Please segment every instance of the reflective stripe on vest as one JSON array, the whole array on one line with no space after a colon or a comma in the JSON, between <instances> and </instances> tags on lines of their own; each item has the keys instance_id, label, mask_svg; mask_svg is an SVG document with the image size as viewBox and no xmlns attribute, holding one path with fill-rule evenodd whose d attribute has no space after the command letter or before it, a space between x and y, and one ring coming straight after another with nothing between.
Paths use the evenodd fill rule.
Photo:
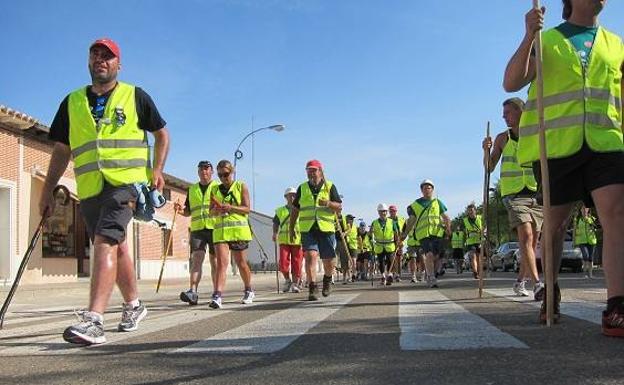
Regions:
<instances>
[{"instance_id":1,"label":"reflective stripe on vest","mask_svg":"<svg viewBox=\"0 0 624 385\"><path fill-rule=\"evenodd\" d=\"M442 223L440 217L441 215L439 201L435 197L426 209L416 201L412 202L411 207L418 221L414 226L415 226L414 232L418 241L430 237L442 237L444 233L444 228L441 227Z\"/></svg>"},{"instance_id":2,"label":"reflective stripe on vest","mask_svg":"<svg viewBox=\"0 0 624 385\"><path fill-rule=\"evenodd\" d=\"M511 138L509 132L507 132L507 142L503 148L502 157L502 162L500 172L500 180L501 196L505 196L515 194L526 188L532 191L537 191L537 183L533 174L532 168L523 168L518 164L516 156L517 153L518 143Z\"/></svg>"},{"instance_id":3,"label":"reflective stripe on vest","mask_svg":"<svg viewBox=\"0 0 624 385\"><path fill-rule=\"evenodd\" d=\"M329 181L323 181L324 184L315 199L307 181L300 185L301 196L299 202L300 207L299 222L301 232L309 232L316 221L321 232L335 232L335 215L334 211L327 207L318 205L318 200L323 199L329 201L331 188L334 184Z\"/></svg>"},{"instance_id":4,"label":"reflective stripe on vest","mask_svg":"<svg viewBox=\"0 0 624 385\"><path fill-rule=\"evenodd\" d=\"M202 193L200 183L196 183L191 186L188 193L191 216L191 223L190 225L191 231L197 231L205 229L214 229L214 217L210 216L211 197L211 193L214 186L219 184L216 180L212 180L207 187L205 193Z\"/></svg>"},{"instance_id":5,"label":"reflective stripe on vest","mask_svg":"<svg viewBox=\"0 0 624 385\"><path fill-rule=\"evenodd\" d=\"M293 241L291 242L289 238L290 215L290 211L287 206L283 206L276 209L276 215L280 223L278 233L278 243L281 245L301 245L301 238L298 219L295 223L295 236Z\"/></svg>"},{"instance_id":6,"label":"reflective stripe on vest","mask_svg":"<svg viewBox=\"0 0 624 385\"><path fill-rule=\"evenodd\" d=\"M466 245L473 245L480 244L482 238L481 233L483 228L482 225L482 217L478 214L475 219L474 224L470 221L468 217L464 217L463 221L464 225L467 235L465 242Z\"/></svg>"},{"instance_id":7,"label":"reflective stripe on vest","mask_svg":"<svg viewBox=\"0 0 624 385\"><path fill-rule=\"evenodd\" d=\"M621 127L622 118L621 83L622 74L621 67L624 57L624 45L619 37L599 26L586 69L583 67L576 51L568 40L555 28L542 33L544 93L544 114L548 159L565 158L579 151L585 141L592 150L598 152L615 152L624 150ZM518 155L518 164L527 165L539 159L538 116L536 105L537 91L534 81L529 88L529 99L521 116Z\"/></svg>"},{"instance_id":8,"label":"reflective stripe on vest","mask_svg":"<svg viewBox=\"0 0 624 385\"><path fill-rule=\"evenodd\" d=\"M453 250L454 249L463 249L464 245L464 236L463 232L457 232L457 231L452 233L452 237L451 242Z\"/></svg>"},{"instance_id":9,"label":"reflective stripe on vest","mask_svg":"<svg viewBox=\"0 0 624 385\"><path fill-rule=\"evenodd\" d=\"M149 148L145 131L139 128L135 97L135 87L124 83L119 82L108 99L103 116L97 125L91 113L85 87L72 92L68 98L69 132L69 140L74 163L74 173L76 178L78 197L84 199L98 195L101 191L105 181L114 186L118 186L146 182L151 179Z\"/></svg>"},{"instance_id":10,"label":"reflective stripe on vest","mask_svg":"<svg viewBox=\"0 0 624 385\"><path fill-rule=\"evenodd\" d=\"M240 214L231 212L227 214L215 217L213 235L213 241L216 243L238 241L248 241L252 240L252 236L247 214ZM239 181L234 181L225 196L220 191L219 184L215 184L211 190L211 194L214 200L220 204L228 204L238 206L242 203L243 182Z\"/></svg>"},{"instance_id":11,"label":"reflective stripe on vest","mask_svg":"<svg viewBox=\"0 0 624 385\"><path fill-rule=\"evenodd\" d=\"M383 252L393 252L396 250L396 246L394 242L394 222L391 218L387 218L385 223L382 227L380 219L375 219L372 223L372 227L374 242L374 253L379 254Z\"/></svg>"}]
</instances>

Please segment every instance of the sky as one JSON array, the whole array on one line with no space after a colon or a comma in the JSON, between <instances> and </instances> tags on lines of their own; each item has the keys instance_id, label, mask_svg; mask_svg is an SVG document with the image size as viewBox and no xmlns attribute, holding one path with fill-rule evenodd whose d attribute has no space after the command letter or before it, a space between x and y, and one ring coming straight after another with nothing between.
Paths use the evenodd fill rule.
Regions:
<instances>
[{"instance_id":1,"label":"sky","mask_svg":"<svg viewBox=\"0 0 624 385\"><path fill-rule=\"evenodd\" d=\"M251 137L242 144L243 158L237 162L237 178L246 182L253 195L253 209L271 215L283 202L284 189L306 181L305 163L312 158L322 161L327 178L333 181L343 198L344 212L369 221L375 217L377 203L396 204L401 212L420 195L419 184L425 177L436 182L436 193L454 217L472 201L481 203L483 190L482 141L489 120L492 134L505 130L501 102L511 96L526 97L526 89L515 95L505 93L501 86L505 65L524 35L524 16L533 2L516 0L447 1L383 0L188 0L184 1L110 0L106 2L23 0L6 2L0 15L3 50L0 62L0 103L29 114L49 126L62 99L72 90L90 83L87 66L88 48L95 39L108 36L120 45L122 69L118 79L141 87L150 94L166 122L171 135L171 146L165 172L195 183L197 161L232 159L237 145L251 130L282 123L286 128L281 132L263 130ZM611 0L601 15L600 24L623 37L624 0ZM547 28L561 23L561 1L545 0Z\"/></svg>"}]
</instances>

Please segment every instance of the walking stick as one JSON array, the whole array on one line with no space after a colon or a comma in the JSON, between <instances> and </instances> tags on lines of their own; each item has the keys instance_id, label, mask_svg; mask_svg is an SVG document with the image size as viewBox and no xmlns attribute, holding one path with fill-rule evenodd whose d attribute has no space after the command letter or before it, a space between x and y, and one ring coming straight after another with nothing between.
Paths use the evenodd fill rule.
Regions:
<instances>
[{"instance_id":1,"label":"walking stick","mask_svg":"<svg viewBox=\"0 0 624 385\"><path fill-rule=\"evenodd\" d=\"M352 261L351 256L342 227L337 213L334 213L335 217L336 227L338 230L341 240L341 242L346 253L348 260L348 267L350 273L352 270Z\"/></svg>"},{"instance_id":2,"label":"walking stick","mask_svg":"<svg viewBox=\"0 0 624 385\"><path fill-rule=\"evenodd\" d=\"M162 257L161 258L162 262L159 276L156 289L156 293L158 293L160 288L163 275L167 257L168 250L172 247L171 246L173 235L175 222L178 211L174 206L174 215L172 221L171 230L167 242L166 247L163 251Z\"/></svg>"},{"instance_id":3,"label":"walking stick","mask_svg":"<svg viewBox=\"0 0 624 385\"><path fill-rule=\"evenodd\" d=\"M485 162L483 196L483 221L481 231L481 254L477 260L479 273L479 285L478 292L479 298L482 298L484 285L483 276L483 261L487 260L489 244L487 233L487 221L489 201L490 170L490 152L487 147L484 151ZM486 130L486 137L490 138L490 123L488 120Z\"/></svg>"},{"instance_id":4,"label":"walking stick","mask_svg":"<svg viewBox=\"0 0 624 385\"><path fill-rule=\"evenodd\" d=\"M280 291L279 275L278 260L278 243L274 241L275 262L276 270L276 276L277 292L279 295Z\"/></svg>"},{"instance_id":5,"label":"walking stick","mask_svg":"<svg viewBox=\"0 0 624 385\"><path fill-rule=\"evenodd\" d=\"M15 279L0 311L0 329L2 329L5 316L11 301L19 285L22 275L26 268L33 251L37 244L44 225L50 215L49 208L46 208L37 227L18 269ZM53 197L61 206L65 206L69 203L70 195L69 191L64 185L57 185L52 192Z\"/></svg>"},{"instance_id":6,"label":"walking stick","mask_svg":"<svg viewBox=\"0 0 624 385\"><path fill-rule=\"evenodd\" d=\"M546 231L542 232L543 241L542 246L542 253L547 293L546 291L547 326L549 327L553 324L554 308L554 268L552 251L552 233L550 229L550 193L549 172L547 160L547 146L545 132L543 96L543 67L541 31L537 30L535 37L535 45L536 79L538 123L539 146L540 150L540 167L543 202L543 227ZM540 9L540 0L533 0L533 8Z\"/></svg>"}]
</instances>

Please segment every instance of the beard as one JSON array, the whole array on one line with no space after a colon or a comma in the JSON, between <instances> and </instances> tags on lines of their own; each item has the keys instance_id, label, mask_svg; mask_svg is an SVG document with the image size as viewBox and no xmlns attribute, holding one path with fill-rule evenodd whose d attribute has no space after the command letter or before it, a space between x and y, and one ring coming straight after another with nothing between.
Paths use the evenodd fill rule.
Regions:
<instances>
[{"instance_id":1,"label":"beard","mask_svg":"<svg viewBox=\"0 0 624 385\"><path fill-rule=\"evenodd\" d=\"M116 79L117 71L97 72L90 66L89 65L89 70L93 84L103 84L108 83L115 80Z\"/></svg>"}]
</instances>

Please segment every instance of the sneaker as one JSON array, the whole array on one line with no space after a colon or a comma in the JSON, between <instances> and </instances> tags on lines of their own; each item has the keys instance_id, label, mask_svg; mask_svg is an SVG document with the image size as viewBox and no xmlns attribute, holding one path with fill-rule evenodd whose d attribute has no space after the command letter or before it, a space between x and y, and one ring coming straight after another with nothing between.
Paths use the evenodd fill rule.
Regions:
<instances>
[{"instance_id":1,"label":"sneaker","mask_svg":"<svg viewBox=\"0 0 624 385\"><path fill-rule=\"evenodd\" d=\"M63 333L63 338L66 342L83 345L100 344L105 343L106 339L104 333L102 317L92 312L86 311L82 311L76 313L80 322L77 324L66 328Z\"/></svg>"},{"instance_id":2,"label":"sneaker","mask_svg":"<svg viewBox=\"0 0 624 385\"><path fill-rule=\"evenodd\" d=\"M120 322L118 325L118 331L127 332L133 331L137 330L139 322L146 316L147 310L143 303L140 301L138 306L134 307L134 308L127 304L122 304L122 317Z\"/></svg>"},{"instance_id":3,"label":"sneaker","mask_svg":"<svg viewBox=\"0 0 624 385\"><path fill-rule=\"evenodd\" d=\"M316 284L314 283L310 283L309 286L309 291L308 300L311 301L317 301L318 299L318 288Z\"/></svg>"},{"instance_id":4,"label":"sneaker","mask_svg":"<svg viewBox=\"0 0 624 385\"><path fill-rule=\"evenodd\" d=\"M241 299L241 303L244 304L252 304L255 297L255 292L251 290L245 290L243 298Z\"/></svg>"},{"instance_id":5,"label":"sneaker","mask_svg":"<svg viewBox=\"0 0 624 385\"><path fill-rule=\"evenodd\" d=\"M380 283L382 286L386 285L386 278L384 277L382 277Z\"/></svg>"},{"instance_id":6,"label":"sneaker","mask_svg":"<svg viewBox=\"0 0 624 385\"><path fill-rule=\"evenodd\" d=\"M209 307L213 309L220 309L223 307L222 304L222 297L217 295L213 295L210 304L209 302Z\"/></svg>"},{"instance_id":7,"label":"sneaker","mask_svg":"<svg viewBox=\"0 0 624 385\"><path fill-rule=\"evenodd\" d=\"M516 295L525 297L529 296L529 292L526 290L525 285L525 281L518 282L516 281L513 285L513 290Z\"/></svg>"},{"instance_id":8,"label":"sneaker","mask_svg":"<svg viewBox=\"0 0 624 385\"><path fill-rule=\"evenodd\" d=\"M616 337L624 337L624 304L620 304L614 308L609 312L603 310L602 319L602 333L607 336Z\"/></svg>"},{"instance_id":9,"label":"sneaker","mask_svg":"<svg viewBox=\"0 0 624 385\"><path fill-rule=\"evenodd\" d=\"M539 282L534 285L533 291L534 295L534 300L537 301L542 301L545 294L545 285L541 282Z\"/></svg>"},{"instance_id":10,"label":"sneaker","mask_svg":"<svg viewBox=\"0 0 624 385\"><path fill-rule=\"evenodd\" d=\"M438 288L437 278L433 277L435 278L431 278L429 282L429 287L432 288Z\"/></svg>"},{"instance_id":11,"label":"sneaker","mask_svg":"<svg viewBox=\"0 0 624 385\"><path fill-rule=\"evenodd\" d=\"M285 282L284 286L283 293L289 293L292 288L293 283L292 280L288 279Z\"/></svg>"},{"instance_id":12,"label":"sneaker","mask_svg":"<svg viewBox=\"0 0 624 385\"><path fill-rule=\"evenodd\" d=\"M553 323L558 323L560 320L560 309L561 295L559 285L555 283L555 299L554 304ZM539 317L540 323L545 324L547 323L546 295L544 293L542 303L540 310ZM543 289L546 294L546 288Z\"/></svg>"},{"instance_id":13,"label":"sneaker","mask_svg":"<svg viewBox=\"0 0 624 385\"><path fill-rule=\"evenodd\" d=\"M324 297L326 297L330 295L331 289L332 277L324 276L323 277L322 292L321 292Z\"/></svg>"},{"instance_id":14,"label":"sneaker","mask_svg":"<svg viewBox=\"0 0 624 385\"><path fill-rule=\"evenodd\" d=\"M293 284L291 288L291 291L294 293L300 293L301 290L299 286L295 284Z\"/></svg>"},{"instance_id":15,"label":"sneaker","mask_svg":"<svg viewBox=\"0 0 624 385\"><path fill-rule=\"evenodd\" d=\"M425 273L421 272L416 275L416 279L418 282L422 282L423 280L424 274Z\"/></svg>"},{"instance_id":16,"label":"sneaker","mask_svg":"<svg viewBox=\"0 0 624 385\"><path fill-rule=\"evenodd\" d=\"M409 282L414 283L418 282L416 281L416 277L412 277L411 281Z\"/></svg>"},{"instance_id":17,"label":"sneaker","mask_svg":"<svg viewBox=\"0 0 624 385\"><path fill-rule=\"evenodd\" d=\"M388 286L392 285L393 281L393 276L391 275L389 275L386 280L386 285Z\"/></svg>"},{"instance_id":18,"label":"sneaker","mask_svg":"<svg viewBox=\"0 0 624 385\"><path fill-rule=\"evenodd\" d=\"M193 291L189 289L188 291L180 293L180 300L184 302L189 303L189 305L197 305L198 303L198 293Z\"/></svg>"},{"instance_id":19,"label":"sneaker","mask_svg":"<svg viewBox=\"0 0 624 385\"><path fill-rule=\"evenodd\" d=\"M477 271L473 272L473 278L475 279L479 279L479 276L477 272L475 272Z\"/></svg>"}]
</instances>

